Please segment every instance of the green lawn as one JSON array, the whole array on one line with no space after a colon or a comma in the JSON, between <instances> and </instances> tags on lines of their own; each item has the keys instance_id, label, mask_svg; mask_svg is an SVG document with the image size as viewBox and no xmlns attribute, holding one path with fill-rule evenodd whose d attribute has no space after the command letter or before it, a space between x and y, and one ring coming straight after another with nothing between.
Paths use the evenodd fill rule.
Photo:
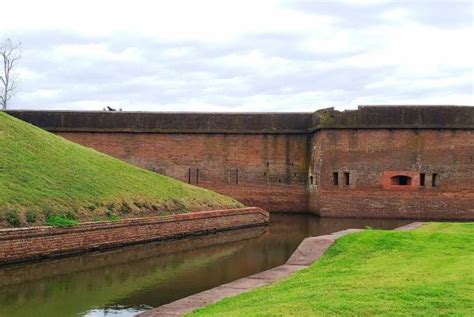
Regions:
<instances>
[{"instance_id":1,"label":"green lawn","mask_svg":"<svg viewBox=\"0 0 474 317\"><path fill-rule=\"evenodd\" d=\"M44 223L46 217L52 214L74 218L79 221L107 219L114 220L124 217L149 216L173 212L182 212L233 207L242 207L240 203L231 198L148 171L136 167L104 154L71 142L0 112L0 227L15 225L32 225Z\"/></svg>"},{"instance_id":2,"label":"green lawn","mask_svg":"<svg viewBox=\"0 0 474 317\"><path fill-rule=\"evenodd\" d=\"M326 253L323 257L309 268L299 272L281 282L230 298L196 311L192 316L374 316L474 316L474 223L430 223L414 231L391 231L369 230L340 238Z\"/></svg>"}]
</instances>

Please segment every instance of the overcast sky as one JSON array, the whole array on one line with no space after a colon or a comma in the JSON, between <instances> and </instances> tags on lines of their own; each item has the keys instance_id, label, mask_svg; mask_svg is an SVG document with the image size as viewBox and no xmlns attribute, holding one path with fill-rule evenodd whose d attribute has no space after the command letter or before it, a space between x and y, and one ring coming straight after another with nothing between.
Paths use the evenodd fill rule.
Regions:
<instances>
[{"instance_id":1,"label":"overcast sky","mask_svg":"<svg viewBox=\"0 0 474 317\"><path fill-rule=\"evenodd\" d=\"M28 1L17 0L2 2L0 22L0 38L10 37L23 43L23 56L17 69L19 77L19 91L11 103L11 108L48 109L74 109L101 110L104 106L121 107L125 110L170 111L309 111L331 106L341 109L348 109L363 104L474 104L474 52L473 1L427 1L423 0L397 1L372 0L288 1L245 0L221 1L148 1L134 0Z\"/></svg>"}]
</instances>

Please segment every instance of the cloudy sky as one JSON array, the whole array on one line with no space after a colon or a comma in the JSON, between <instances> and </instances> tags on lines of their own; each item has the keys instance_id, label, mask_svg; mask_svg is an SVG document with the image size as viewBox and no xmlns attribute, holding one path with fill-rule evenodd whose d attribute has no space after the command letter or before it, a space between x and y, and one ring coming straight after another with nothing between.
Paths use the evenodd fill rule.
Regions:
<instances>
[{"instance_id":1,"label":"cloudy sky","mask_svg":"<svg viewBox=\"0 0 474 317\"><path fill-rule=\"evenodd\" d=\"M134 0L28 1L3 1L0 22L0 38L10 37L23 43L23 56L18 67L19 89L9 108L101 110L104 106L121 107L125 110L162 111L309 111L331 106L341 109L353 108L361 104L474 104L474 54L473 1L385 0L279 1L254 0L223 1L190 0L148 1Z\"/></svg>"}]
</instances>

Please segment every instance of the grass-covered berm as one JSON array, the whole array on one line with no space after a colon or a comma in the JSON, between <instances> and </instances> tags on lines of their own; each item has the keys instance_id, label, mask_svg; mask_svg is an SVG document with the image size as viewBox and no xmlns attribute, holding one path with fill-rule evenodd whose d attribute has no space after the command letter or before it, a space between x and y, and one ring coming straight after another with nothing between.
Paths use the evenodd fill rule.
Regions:
<instances>
[{"instance_id":1,"label":"grass-covered berm","mask_svg":"<svg viewBox=\"0 0 474 317\"><path fill-rule=\"evenodd\" d=\"M131 165L109 156L71 142L0 112L0 227L25 226L48 224L62 226L66 226L85 221L114 220L122 218L163 215L173 213L243 207L241 203L229 197L184 183Z\"/></svg>"},{"instance_id":2,"label":"grass-covered berm","mask_svg":"<svg viewBox=\"0 0 474 317\"><path fill-rule=\"evenodd\" d=\"M196 311L192 316L474 316L474 223L431 223L413 231L391 231L369 230L345 236L337 240L320 259L307 269L301 271L278 283L230 298Z\"/></svg>"}]
</instances>

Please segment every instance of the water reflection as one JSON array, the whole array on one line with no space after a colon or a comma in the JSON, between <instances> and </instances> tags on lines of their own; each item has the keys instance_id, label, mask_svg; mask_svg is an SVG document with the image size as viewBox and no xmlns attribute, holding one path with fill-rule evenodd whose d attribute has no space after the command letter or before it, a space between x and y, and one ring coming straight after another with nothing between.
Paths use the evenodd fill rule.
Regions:
<instances>
[{"instance_id":1,"label":"water reflection","mask_svg":"<svg viewBox=\"0 0 474 317\"><path fill-rule=\"evenodd\" d=\"M297 246L305 237L321 235L348 228L361 228L368 227L390 229L407 223L410 221L370 219L323 219L308 215L275 215L271 216L271 222L269 226L234 231L179 241L144 244L106 252L98 252L62 259L0 268L0 316L131 316L150 307L155 307L209 288L283 264Z\"/></svg>"}]
</instances>

